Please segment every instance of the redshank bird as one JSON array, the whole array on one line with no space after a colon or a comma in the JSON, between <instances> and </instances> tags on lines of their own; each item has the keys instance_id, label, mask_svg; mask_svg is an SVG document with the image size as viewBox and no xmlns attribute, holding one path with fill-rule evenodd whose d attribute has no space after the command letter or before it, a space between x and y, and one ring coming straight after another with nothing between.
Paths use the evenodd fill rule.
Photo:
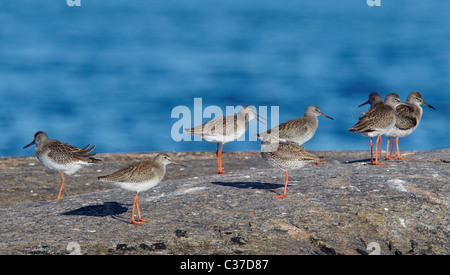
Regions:
<instances>
[{"instance_id":1,"label":"redshank bird","mask_svg":"<svg viewBox=\"0 0 450 275\"><path fill-rule=\"evenodd\" d=\"M71 144L61 142L57 140L49 140L48 136L45 132L39 131L34 136L34 140L23 148L24 149L32 145L36 145L35 153L38 160L47 168L53 171L58 171L61 175L61 186L57 198L53 200L49 200L49 202L56 201L61 199L61 193L65 182L64 175L72 175L84 166L91 165L91 164L101 162L102 160L93 157L96 153L90 153L95 147L95 145L89 148L90 144L83 149L70 145Z\"/></svg>"},{"instance_id":2,"label":"redshank bird","mask_svg":"<svg viewBox=\"0 0 450 275\"><path fill-rule=\"evenodd\" d=\"M369 95L369 100L359 105L358 107L365 106L363 105L369 104L371 109L374 105L381 103L383 103L383 100L380 95L376 93L373 93ZM379 141L379 148L381 148L381 143L382 145L382 138L380 138ZM362 115L366 114L364 113L366 112L361 112ZM379 155L381 158L381 149L380 150L380 155ZM373 158L372 155L371 157Z\"/></svg>"},{"instance_id":3,"label":"redshank bird","mask_svg":"<svg viewBox=\"0 0 450 275\"><path fill-rule=\"evenodd\" d=\"M318 107L313 105L307 107L304 116L284 122L273 128L265 132L258 134L257 137L261 139L267 135L271 135L277 138L281 141L290 141L295 142L301 145L311 139L314 135L318 127L319 120L318 120L317 116L323 116L333 120L334 119L322 113Z\"/></svg>"},{"instance_id":4,"label":"redshank bird","mask_svg":"<svg viewBox=\"0 0 450 275\"><path fill-rule=\"evenodd\" d=\"M97 177L101 182L109 182L123 189L136 192L133 204L132 216L130 220L132 224L140 225L144 222L147 222L151 219L142 219L140 213L138 198L139 192L145 191L159 184L164 177L166 172L166 164L174 163L168 154L160 153L151 161L143 161L132 164L117 171L109 175ZM134 218L135 208L137 209L138 217L136 222Z\"/></svg>"},{"instance_id":5,"label":"redshank bird","mask_svg":"<svg viewBox=\"0 0 450 275\"><path fill-rule=\"evenodd\" d=\"M378 102L377 96L373 94L369 97L369 101L363 104L370 103L372 104L371 108L366 112L354 126L350 128L350 132L361 133L363 136L370 137L371 164L376 165L385 165L385 163L378 163L378 144L381 137L386 132L392 127L393 127L396 121L396 113L395 109L397 105L402 104L398 95L392 92L391 94L387 95L384 102ZM377 136L375 147L376 147L375 154L375 163L373 160L373 147L372 138Z\"/></svg>"},{"instance_id":6,"label":"redshank bird","mask_svg":"<svg viewBox=\"0 0 450 275\"><path fill-rule=\"evenodd\" d=\"M216 155L218 167L218 174L229 173L222 170L221 160L223 145L226 143L231 142L237 139L245 133L247 129L249 120L256 119L261 122L258 118L262 118L256 113L256 109L252 106L245 106L235 115L231 115L215 118L197 127L184 129L184 132L200 137L209 142L217 143ZM219 151L219 143L221 145Z\"/></svg>"},{"instance_id":7,"label":"redshank bird","mask_svg":"<svg viewBox=\"0 0 450 275\"><path fill-rule=\"evenodd\" d=\"M399 145L398 141L399 137L404 137L410 135L418 126L420 122L423 111L420 105L422 104L427 106L435 110L435 108L423 101L421 93L417 91L412 91L408 96L406 103L397 106L396 108L397 116L395 125L386 133L384 134L387 138L388 136L386 154L386 159L407 159L400 156ZM392 141L391 156L394 146L395 142L397 145L397 156L394 158L389 157L388 153L389 151L389 144L392 137Z\"/></svg>"},{"instance_id":8,"label":"redshank bird","mask_svg":"<svg viewBox=\"0 0 450 275\"><path fill-rule=\"evenodd\" d=\"M317 156L311 153L297 143L288 141L281 141L270 138L265 137L261 144L261 155L264 160L270 165L274 167L279 168L285 172L285 182L284 191L282 195L277 195L273 197L283 198L286 197L287 186L289 178L288 174L288 170L301 168L307 164L316 162L322 159L322 157Z\"/></svg>"}]
</instances>

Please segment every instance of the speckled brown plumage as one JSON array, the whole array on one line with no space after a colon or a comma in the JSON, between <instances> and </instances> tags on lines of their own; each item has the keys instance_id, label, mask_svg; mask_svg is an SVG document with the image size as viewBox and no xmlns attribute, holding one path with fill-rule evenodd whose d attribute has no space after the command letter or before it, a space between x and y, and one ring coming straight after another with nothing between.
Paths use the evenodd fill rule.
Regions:
<instances>
[{"instance_id":1,"label":"speckled brown plumage","mask_svg":"<svg viewBox=\"0 0 450 275\"><path fill-rule=\"evenodd\" d=\"M400 99L398 95L391 93L386 98L385 103L375 102L371 107L359 120L354 126L350 128L350 132L361 133L366 135L370 137L376 136L382 134L390 128L394 126L396 119L395 107L400 103Z\"/></svg>"},{"instance_id":2,"label":"speckled brown plumage","mask_svg":"<svg viewBox=\"0 0 450 275\"><path fill-rule=\"evenodd\" d=\"M276 147L276 150L271 152L264 150L264 146L272 146L267 142L262 142L261 146L262 146L261 156L266 162L272 166L285 170L296 169L300 168L309 163L321 160L323 158L313 154L303 147L294 142L282 142L280 141L277 148L276 142L272 144L274 150Z\"/></svg>"},{"instance_id":3,"label":"speckled brown plumage","mask_svg":"<svg viewBox=\"0 0 450 275\"><path fill-rule=\"evenodd\" d=\"M199 126L192 128L185 129L185 132L202 137L209 136L236 136L235 138L236 139L240 136L237 136L242 130L244 132L247 130L249 121L248 116L244 116L242 120L238 119L238 115L231 115L215 118Z\"/></svg>"},{"instance_id":4,"label":"speckled brown plumage","mask_svg":"<svg viewBox=\"0 0 450 275\"><path fill-rule=\"evenodd\" d=\"M248 122L253 119L259 120L260 116L256 113L256 109L252 106L244 106L238 113L237 115L230 115L228 116L215 118L203 124L193 128L188 128L184 129L184 133L189 133L193 135L198 136L209 142L217 143L216 155L218 167L218 174L228 173L222 171L221 158L222 150L224 144L236 140L246 132L248 126ZM222 144L219 151L219 143Z\"/></svg>"},{"instance_id":5,"label":"speckled brown plumage","mask_svg":"<svg viewBox=\"0 0 450 275\"><path fill-rule=\"evenodd\" d=\"M261 144L261 155L264 160L270 165L274 167L279 168L285 172L285 182L284 191L282 195L277 195L273 197L283 198L286 197L287 184L289 178L288 174L288 170L293 169L297 169L302 167L307 164L316 162L323 158L313 154L308 151L303 147L294 142L285 142L277 140L269 139L265 138Z\"/></svg>"},{"instance_id":6,"label":"speckled brown plumage","mask_svg":"<svg viewBox=\"0 0 450 275\"><path fill-rule=\"evenodd\" d=\"M380 102L380 97L376 93L372 93L367 102L360 105L360 106L369 103L373 106L364 114L354 126L349 129L350 132L360 133L365 136L370 138L371 164L378 165L385 165L385 163L378 163L378 144L380 144L380 153L381 151L381 136L391 129L395 125L396 119L396 113L395 109L401 102L399 96L394 93L388 94L385 98L385 102ZM377 136L375 155L375 161L373 161L373 146L372 139Z\"/></svg>"},{"instance_id":7,"label":"speckled brown plumage","mask_svg":"<svg viewBox=\"0 0 450 275\"><path fill-rule=\"evenodd\" d=\"M115 172L111 174L106 176L101 176L97 179L112 182L121 182L138 183L147 181L160 180L164 177L165 173L165 166L159 159L164 155L169 156L166 154L162 154L161 157L157 158L155 156L155 160L147 161L143 161L132 164L126 167L122 168Z\"/></svg>"},{"instance_id":8,"label":"speckled brown plumage","mask_svg":"<svg viewBox=\"0 0 450 275\"><path fill-rule=\"evenodd\" d=\"M257 137L263 140L266 136L271 135L275 138L278 138L283 141L292 141L297 143L301 145L311 139L314 135L318 127L319 121L317 116L323 116L329 118L333 120L334 119L322 113L318 107L313 105L308 106L304 116L291 120L284 122L273 128L265 132L258 134Z\"/></svg>"},{"instance_id":9,"label":"speckled brown plumage","mask_svg":"<svg viewBox=\"0 0 450 275\"><path fill-rule=\"evenodd\" d=\"M389 147L390 139L393 138L391 153L392 154L395 142L397 145L397 155L394 159L405 159L400 156L400 152L399 148L398 139L409 135L417 128L420 122L422 115L423 111L420 105L423 104L433 109L435 108L423 101L422 95L417 91L412 91L408 96L406 103L401 104L396 107L396 122L394 126L384 134L388 138L387 143L386 155L386 159L393 159L389 155Z\"/></svg>"},{"instance_id":10,"label":"speckled brown plumage","mask_svg":"<svg viewBox=\"0 0 450 275\"><path fill-rule=\"evenodd\" d=\"M136 192L133 204L132 216L130 220L131 223L139 225L143 222L149 221L149 219L142 219L140 213L138 198L138 192L145 191L157 185L164 178L166 171L165 166L170 163L173 163L169 155L164 153L160 153L151 161L143 161L132 164L117 171L109 175L97 177L99 180L105 182L109 182L123 189ZM138 215L138 220L134 220L134 215L135 209L137 209Z\"/></svg>"},{"instance_id":11,"label":"speckled brown plumage","mask_svg":"<svg viewBox=\"0 0 450 275\"><path fill-rule=\"evenodd\" d=\"M26 148L34 144L36 145L35 153L38 160L47 168L51 170L60 172L61 176L61 185L57 200L61 199L61 194L65 180L64 178L64 174L71 175L78 171L81 167L100 162L103 160L92 157L97 154L91 152L95 147L95 145L89 148L90 144L83 149L70 145L71 144L61 142L57 140L50 140L45 132L39 131L34 136L34 140L23 148Z\"/></svg>"},{"instance_id":12,"label":"speckled brown plumage","mask_svg":"<svg viewBox=\"0 0 450 275\"><path fill-rule=\"evenodd\" d=\"M420 111L412 106L408 104L408 105L404 104L406 105L401 105L397 106L396 110L397 112L397 117L396 122L394 126L400 130L408 130L417 126L419 122Z\"/></svg>"},{"instance_id":13,"label":"speckled brown plumage","mask_svg":"<svg viewBox=\"0 0 450 275\"><path fill-rule=\"evenodd\" d=\"M24 147L25 148L33 144L36 144L36 155L38 158L47 157L53 161L59 164L68 164L80 162L93 163L97 163L102 161L93 157L96 153L90 153L95 147L95 145L90 148L89 149L90 143L84 148L79 148L63 142L56 140L50 140L45 132L39 131L34 135L34 139L31 143Z\"/></svg>"}]
</instances>

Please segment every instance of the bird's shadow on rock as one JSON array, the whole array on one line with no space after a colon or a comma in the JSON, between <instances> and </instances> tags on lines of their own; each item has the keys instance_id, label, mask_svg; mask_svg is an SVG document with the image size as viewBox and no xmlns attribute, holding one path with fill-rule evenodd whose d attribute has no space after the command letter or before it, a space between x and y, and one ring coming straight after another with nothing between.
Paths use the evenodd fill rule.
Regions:
<instances>
[{"instance_id":1,"label":"bird's shadow on rock","mask_svg":"<svg viewBox=\"0 0 450 275\"><path fill-rule=\"evenodd\" d=\"M360 163L370 163L371 161L371 159L369 158L368 159L364 159L354 160L346 161L343 163L347 164Z\"/></svg>"},{"instance_id":2,"label":"bird's shadow on rock","mask_svg":"<svg viewBox=\"0 0 450 275\"><path fill-rule=\"evenodd\" d=\"M271 190L276 189L282 187L284 187L284 184L265 183L259 182L210 182L213 184L237 188L241 188L248 189L246 188L259 189L264 189Z\"/></svg>"},{"instance_id":3,"label":"bird's shadow on rock","mask_svg":"<svg viewBox=\"0 0 450 275\"><path fill-rule=\"evenodd\" d=\"M89 216L100 217L113 216L121 214L127 212L128 208L123 206L122 204L115 202L105 202L102 204L86 206L77 209L62 213L61 215L72 215Z\"/></svg>"}]
</instances>

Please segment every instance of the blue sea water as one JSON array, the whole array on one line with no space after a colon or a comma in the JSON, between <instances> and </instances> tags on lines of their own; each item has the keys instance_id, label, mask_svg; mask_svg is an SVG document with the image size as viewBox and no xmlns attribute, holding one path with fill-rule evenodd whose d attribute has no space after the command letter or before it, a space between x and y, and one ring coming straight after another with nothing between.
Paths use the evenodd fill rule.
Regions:
<instances>
[{"instance_id":1,"label":"blue sea water","mask_svg":"<svg viewBox=\"0 0 450 275\"><path fill-rule=\"evenodd\" d=\"M411 91L419 90L436 111L425 106L421 124L413 134L400 140L401 150L426 150L450 147L449 131L450 95L450 1L381 0L380 7L369 7L364 0L338 1L244 0L173 0L167 1L127 0L81 0L81 6L68 7L65 0L39 1L2 1L0 8L0 156L33 155L33 149L22 149L38 130L46 131L50 137L82 147L89 143L97 145L95 152L130 152L215 150L215 145L204 141L174 141L171 136L172 125L180 119L170 117L175 106L186 106L193 112L195 98L201 98L203 107L217 105L225 111L226 106L252 105L257 106L279 106L279 122L302 116L308 105L316 105L334 120L321 117L316 135L303 146L311 150L368 150L369 140L359 134L349 133L348 128L355 124L367 106L358 108L373 91L383 96L396 91L404 101ZM226 143L223 150L259 150L259 141Z\"/></svg>"}]
</instances>

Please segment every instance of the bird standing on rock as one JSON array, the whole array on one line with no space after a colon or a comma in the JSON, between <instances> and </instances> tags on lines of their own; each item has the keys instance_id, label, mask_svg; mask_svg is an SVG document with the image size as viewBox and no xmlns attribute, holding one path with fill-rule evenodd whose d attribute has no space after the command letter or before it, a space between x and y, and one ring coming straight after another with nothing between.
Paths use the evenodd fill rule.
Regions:
<instances>
[{"instance_id":1,"label":"bird standing on rock","mask_svg":"<svg viewBox=\"0 0 450 275\"><path fill-rule=\"evenodd\" d=\"M48 202L60 200L63 187L65 182L64 175L72 175L84 166L91 165L91 164L101 162L102 160L93 157L96 153L90 153L95 147L95 145L89 148L90 144L83 149L70 145L71 144L61 142L57 140L50 140L45 132L39 131L34 135L34 140L23 148L24 149L32 145L36 145L35 153L38 160L47 168L53 171L61 172L61 185L58 196L55 200L51 200Z\"/></svg>"},{"instance_id":2,"label":"bird standing on rock","mask_svg":"<svg viewBox=\"0 0 450 275\"><path fill-rule=\"evenodd\" d=\"M248 122L254 119L256 119L261 122L258 118L262 118L256 113L256 109L252 106L245 106L239 111L237 115L232 115L215 118L197 127L184 129L184 132L198 136L209 142L217 143L216 155L218 167L218 174L229 173L223 171L221 161L223 145L226 143L236 140L246 132L248 126ZM220 151L219 148L219 144L221 143Z\"/></svg>"},{"instance_id":3,"label":"bird standing on rock","mask_svg":"<svg viewBox=\"0 0 450 275\"><path fill-rule=\"evenodd\" d=\"M322 113L318 107L313 105L307 107L304 116L284 122L273 128L265 132L258 134L257 137L262 140L266 136L270 135L274 138L277 138L282 141L291 141L301 145L311 139L314 135L318 127L319 120L318 120L317 116L323 116L328 118L334 120L334 119Z\"/></svg>"},{"instance_id":4,"label":"bird standing on rock","mask_svg":"<svg viewBox=\"0 0 450 275\"><path fill-rule=\"evenodd\" d=\"M143 161L132 164L117 171L109 175L97 177L101 182L109 182L123 189L136 192L133 204L132 216L130 220L132 224L140 225L144 222L147 222L151 219L142 219L140 213L138 198L138 193L145 191L159 184L164 177L166 172L166 164L174 163L168 154L164 153L160 153L151 161ZM135 207L137 209L138 217L138 221L134 220Z\"/></svg>"},{"instance_id":5,"label":"bird standing on rock","mask_svg":"<svg viewBox=\"0 0 450 275\"><path fill-rule=\"evenodd\" d=\"M317 156L311 153L301 146L294 142L286 141L281 141L268 138L264 138L261 144L261 156L267 163L273 167L279 168L285 172L285 182L284 191L282 195L277 195L273 197L283 198L286 197L287 184L289 178L288 174L288 170L301 168L309 163L314 163L322 159L322 157Z\"/></svg>"},{"instance_id":6,"label":"bird standing on rock","mask_svg":"<svg viewBox=\"0 0 450 275\"><path fill-rule=\"evenodd\" d=\"M370 137L371 164L376 165L385 165L385 163L378 163L378 143L380 142L381 136L387 132L392 127L393 127L396 121L396 113L395 108L400 104L402 104L398 95L394 93L388 94L385 99L385 102L380 102L376 93L372 93L369 97L368 101L362 105L369 103L373 106L366 112L354 126L349 129L350 132L361 133L363 136ZM373 160L373 147L372 138L377 136L375 155L375 163Z\"/></svg>"},{"instance_id":7,"label":"bird standing on rock","mask_svg":"<svg viewBox=\"0 0 450 275\"><path fill-rule=\"evenodd\" d=\"M420 122L423 111L420 105L422 104L427 106L435 110L435 108L423 101L421 93L417 91L412 91L408 96L406 103L397 106L396 109L397 116L396 117L396 122L392 128L384 134L388 139L387 144L386 155L386 159L407 159L400 156L399 145L398 141L399 137L404 137L410 135L418 126ZM389 157L388 153L389 151L389 144L391 138L393 139L391 153L392 154L393 149L395 142L397 145L397 156L394 158Z\"/></svg>"}]
</instances>

